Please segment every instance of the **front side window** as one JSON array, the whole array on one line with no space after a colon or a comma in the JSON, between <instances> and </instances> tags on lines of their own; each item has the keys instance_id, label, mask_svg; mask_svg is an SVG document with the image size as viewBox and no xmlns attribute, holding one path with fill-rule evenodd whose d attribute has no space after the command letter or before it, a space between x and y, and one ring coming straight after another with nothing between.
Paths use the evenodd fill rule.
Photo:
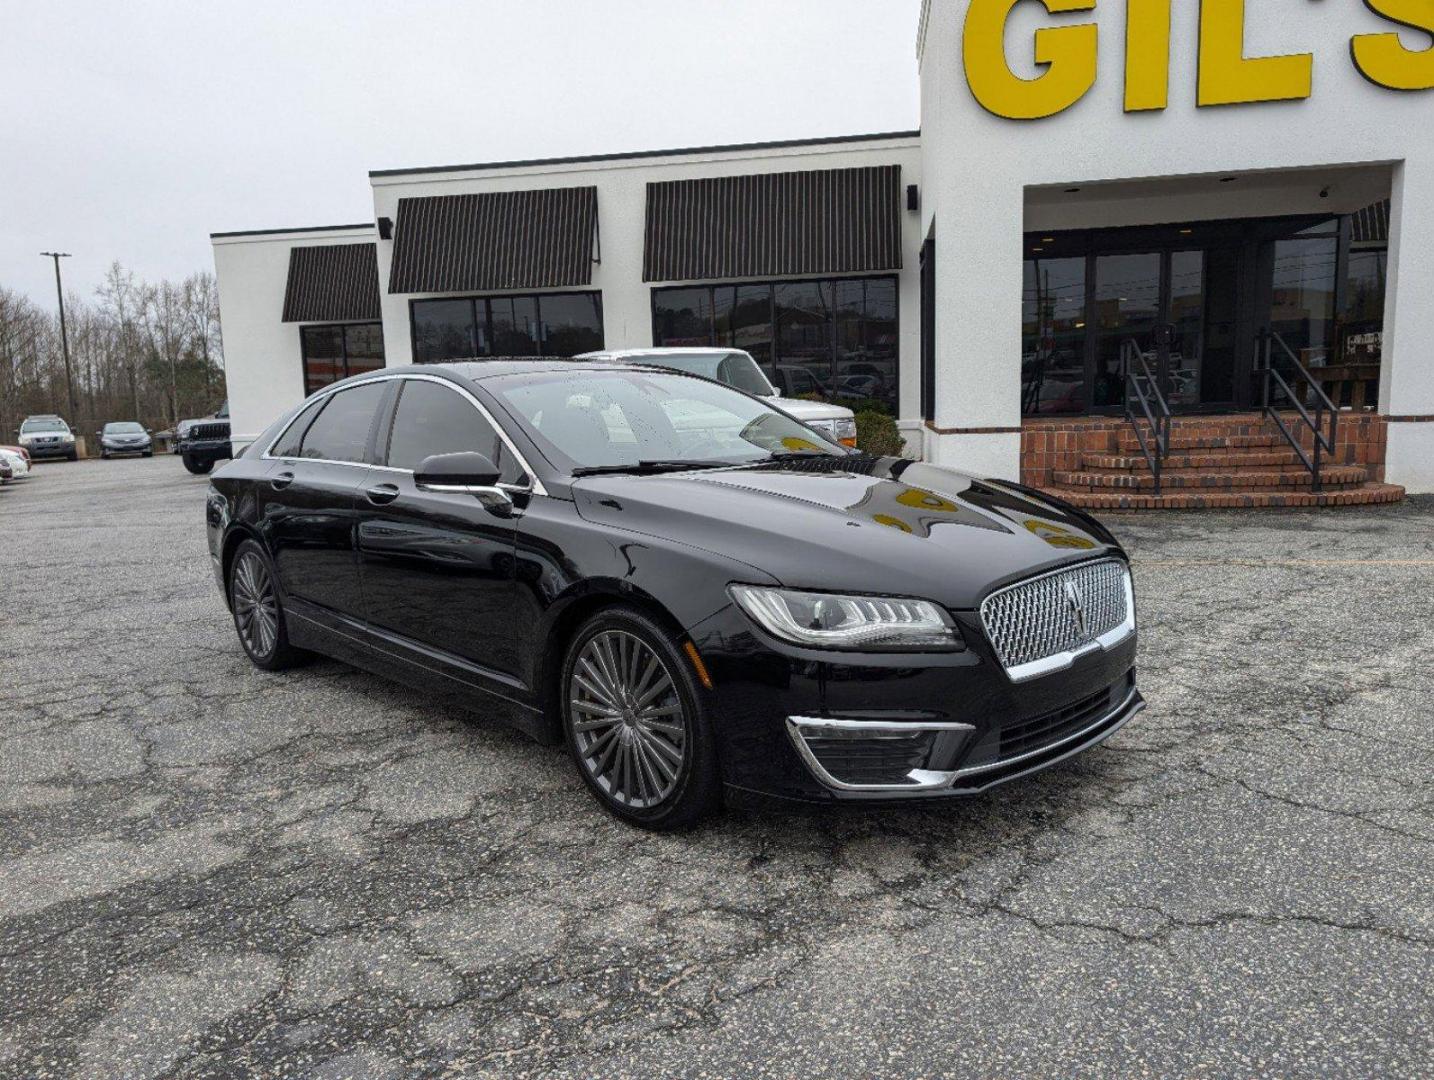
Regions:
<instances>
[{"instance_id":1,"label":"front side window","mask_svg":"<svg viewBox=\"0 0 1434 1080\"><path fill-rule=\"evenodd\" d=\"M603 327L600 292L575 292L516 296L512 295L412 301L411 308L415 362L422 363L499 356L538 356L571 357L603 348Z\"/></svg>"},{"instance_id":2,"label":"front side window","mask_svg":"<svg viewBox=\"0 0 1434 1080\"><path fill-rule=\"evenodd\" d=\"M434 455L465 452L481 452L500 468L502 482L516 483L522 479L522 472L492 425L469 401L454 389L428 380L411 379L405 381L397 404L388 444L387 463L389 467L414 471L425 458Z\"/></svg>"},{"instance_id":3,"label":"front side window","mask_svg":"<svg viewBox=\"0 0 1434 1080\"><path fill-rule=\"evenodd\" d=\"M376 370L384 366L384 350L381 323L355 323L351 324L311 325L302 327L300 332L306 396L347 377Z\"/></svg>"},{"instance_id":4,"label":"front side window","mask_svg":"<svg viewBox=\"0 0 1434 1080\"><path fill-rule=\"evenodd\" d=\"M302 458L342 462L362 463L365 459L370 429L378 406L386 389L384 381L376 381L332 394L304 433L298 455Z\"/></svg>"},{"instance_id":5,"label":"front side window","mask_svg":"<svg viewBox=\"0 0 1434 1080\"><path fill-rule=\"evenodd\" d=\"M756 399L717 384L676 374L630 371L597 371L582 375L563 373L506 376L484 383L495 390L537 443L552 450L554 459L581 468L633 465L642 462L749 463L785 453L846 454L846 449Z\"/></svg>"}]
</instances>

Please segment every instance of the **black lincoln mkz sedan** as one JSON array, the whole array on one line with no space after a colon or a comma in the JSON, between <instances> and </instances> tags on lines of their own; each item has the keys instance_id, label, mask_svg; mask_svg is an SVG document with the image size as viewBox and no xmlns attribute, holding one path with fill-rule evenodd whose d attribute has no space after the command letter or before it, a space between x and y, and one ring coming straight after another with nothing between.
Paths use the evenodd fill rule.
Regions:
<instances>
[{"instance_id":1,"label":"black lincoln mkz sedan","mask_svg":"<svg viewBox=\"0 0 1434 1080\"><path fill-rule=\"evenodd\" d=\"M286 668L313 650L418 686L428 698L497 713L544 742L565 742L586 785L618 817L655 829L689 823L737 792L826 801L935 799L972 793L1058 762L1105 739L1144 706L1135 684L1135 611L1127 559L1113 537L1089 516L1011 484L980 480L924 463L855 454L760 400L713 381L663 370L546 360L466 362L387 369L336 383L310 398L214 475L207 510L209 550L244 649L260 668Z\"/></svg>"}]
</instances>

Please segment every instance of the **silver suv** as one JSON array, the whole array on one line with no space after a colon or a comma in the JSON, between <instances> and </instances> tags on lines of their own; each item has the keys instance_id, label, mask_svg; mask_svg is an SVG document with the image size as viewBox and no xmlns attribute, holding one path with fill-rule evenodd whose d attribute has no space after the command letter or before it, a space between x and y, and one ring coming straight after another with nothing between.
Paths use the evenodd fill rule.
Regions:
<instances>
[{"instance_id":1,"label":"silver suv","mask_svg":"<svg viewBox=\"0 0 1434 1080\"><path fill-rule=\"evenodd\" d=\"M29 416L23 421L19 430L19 444L27 450L34 461L43 458L65 458L72 462L77 460L76 440L69 426L61 417L51 414Z\"/></svg>"},{"instance_id":2,"label":"silver suv","mask_svg":"<svg viewBox=\"0 0 1434 1080\"><path fill-rule=\"evenodd\" d=\"M773 405L811 427L821 431L848 447L856 447L856 424L852 410L823 402L781 397L753 357L742 349L702 347L670 347L597 351L580 355L575 359L619 363L645 364L669 368L713 379L767 400Z\"/></svg>"}]
</instances>

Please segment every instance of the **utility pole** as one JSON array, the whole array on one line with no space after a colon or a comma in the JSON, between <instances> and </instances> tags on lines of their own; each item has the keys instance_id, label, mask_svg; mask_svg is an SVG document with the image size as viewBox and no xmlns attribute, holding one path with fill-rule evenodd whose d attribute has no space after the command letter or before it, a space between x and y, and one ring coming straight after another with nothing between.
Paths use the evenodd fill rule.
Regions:
<instances>
[{"instance_id":1,"label":"utility pole","mask_svg":"<svg viewBox=\"0 0 1434 1080\"><path fill-rule=\"evenodd\" d=\"M70 253L54 252L41 252L41 256L53 258L54 263L63 357L66 373L69 408L69 419L71 423L78 423L79 419L68 345L63 293L59 260L64 257L70 257Z\"/></svg>"}]
</instances>

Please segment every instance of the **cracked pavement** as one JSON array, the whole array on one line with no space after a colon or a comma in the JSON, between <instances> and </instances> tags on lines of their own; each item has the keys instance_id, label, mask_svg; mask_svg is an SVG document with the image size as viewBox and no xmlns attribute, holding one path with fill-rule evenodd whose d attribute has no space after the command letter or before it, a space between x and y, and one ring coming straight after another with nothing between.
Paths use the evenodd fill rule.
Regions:
<instances>
[{"instance_id":1,"label":"cracked pavement","mask_svg":"<svg viewBox=\"0 0 1434 1080\"><path fill-rule=\"evenodd\" d=\"M1357 511L1223 512L1110 518L1134 556L1141 625L1141 683L1151 707L1104 746L1049 772L949 806L888 810L742 809L690 834L651 836L616 824L585 792L565 755L477 717L436 709L409 691L330 661L274 676L247 663L213 582L201 529L205 481L163 458L39 466L33 480L0 491L0 1077L508 1077L1423 1076L1434 1070L1434 794L1430 732L1434 708L1434 499Z\"/></svg>"}]
</instances>

